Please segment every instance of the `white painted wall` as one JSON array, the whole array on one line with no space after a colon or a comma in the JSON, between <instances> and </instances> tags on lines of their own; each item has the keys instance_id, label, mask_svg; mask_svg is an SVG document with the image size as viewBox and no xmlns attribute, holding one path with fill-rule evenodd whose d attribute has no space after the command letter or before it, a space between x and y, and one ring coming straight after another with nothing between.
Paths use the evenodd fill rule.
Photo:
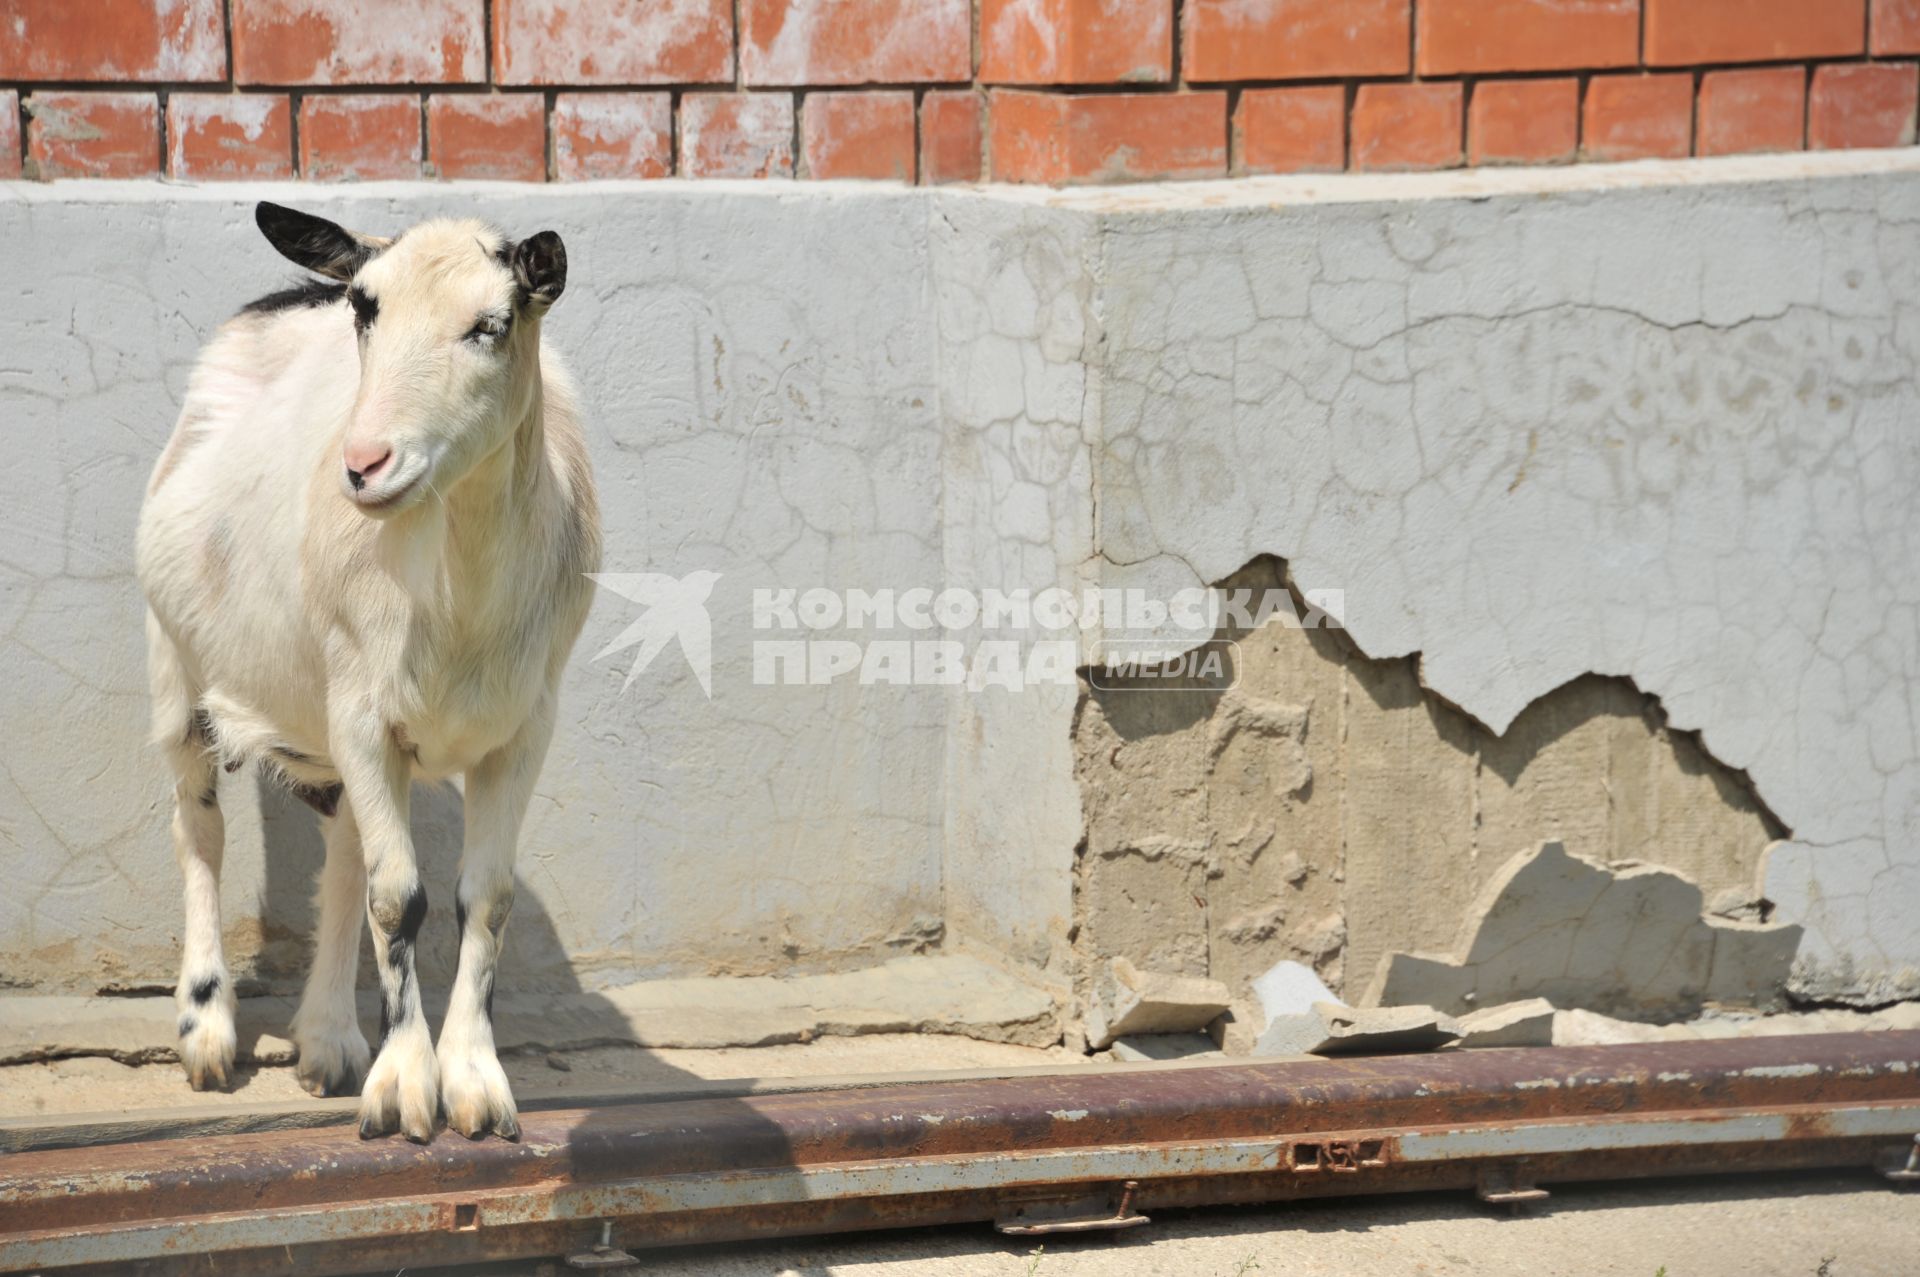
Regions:
<instances>
[{"instance_id":1,"label":"white painted wall","mask_svg":"<svg viewBox=\"0 0 1920 1277\"><path fill-rule=\"evenodd\" d=\"M10 891L0 895L0 970L16 981L77 987L165 977L175 911L158 768L142 748L143 682L129 544L140 495L200 338L236 305L285 277L248 215L263 194L384 231L430 211L478 209L510 229L559 228L574 269L550 328L584 384L615 571L717 570L713 699L668 654L621 696L624 661L586 661L636 610L603 591L566 688L566 717L528 826L512 962L528 977L779 968L906 946L937 931L1037 964L1059 955L1080 813L1071 771L1072 695L751 686L751 587L1185 583L1221 578L1259 552L1285 556L1302 586L1343 590L1351 636L1372 657L1419 651L1427 684L1498 730L1532 699L1585 670L1630 676L1754 784L1795 837L1773 855L1767 890L1808 932L1801 982L1818 993L1920 994L1920 446L1912 372L1920 344L1920 160L1892 153L1393 178L1282 180L1061 193L658 184L557 187L183 188L131 183L0 187L13 302L0 315L0 401L14 463L0 470L0 722L8 742L0 801ZM229 918L266 917L268 948L292 961L315 845L271 800L272 868L255 818L230 818ZM431 826L451 804L422 798Z\"/></svg>"}]
</instances>

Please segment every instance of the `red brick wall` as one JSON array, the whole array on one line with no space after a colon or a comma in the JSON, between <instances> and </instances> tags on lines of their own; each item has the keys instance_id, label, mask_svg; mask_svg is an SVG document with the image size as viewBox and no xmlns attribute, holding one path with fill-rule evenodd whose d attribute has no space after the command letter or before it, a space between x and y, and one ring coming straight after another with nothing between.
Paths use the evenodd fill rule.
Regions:
<instances>
[{"instance_id":1,"label":"red brick wall","mask_svg":"<svg viewBox=\"0 0 1920 1277\"><path fill-rule=\"evenodd\" d=\"M1920 85L1920 0L0 0L0 176L369 179L428 176L538 181L630 177L976 179L1063 183L1304 171L1417 169L1913 144Z\"/></svg>"}]
</instances>

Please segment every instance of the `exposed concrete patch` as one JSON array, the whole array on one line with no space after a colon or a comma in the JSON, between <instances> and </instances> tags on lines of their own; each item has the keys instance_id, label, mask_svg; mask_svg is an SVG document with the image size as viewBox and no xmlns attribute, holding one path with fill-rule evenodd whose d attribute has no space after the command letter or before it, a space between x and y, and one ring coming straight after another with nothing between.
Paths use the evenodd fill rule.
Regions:
<instances>
[{"instance_id":1,"label":"exposed concrete patch","mask_svg":"<svg viewBox=\"0 0 1920 1277\"><path fill-rule=\"evenodd\" d=\"M988 963L959 955L903 959L854 972L807 976L686 978L643 982L594 993L562 995L501 994L495 1001L495 1038L502 1051L564 1050L607 1045L686 1048L745 1047L804 1042L823 1036L892 1033L939 1033L1032 1047L1050 1046L1061 1037L1057 996ZM172 997L126 998L20 995L0 998L0 1065L99 1055L132 1065L174 1060L176 1010ZM284 997L242 998L237 1017L242 1061L270 1065L292 1062L293 1046L282 1035L297 1002ZM378 1001L370 991L362 994L361 1021L370 1036L378 1020ZM428 991L429 1014L437 1018L444 1010L444 993Z\"/></svg>"},{"instance_id":2,"label":"exposed concrete patch","mask_svg":"<svg viewBox=\"0 0 1920 1277\"><path fill-rule=\"evenodd\" d=\"M1111 958L1093 982L1094 999L1083 1010L1089 1047L1105 1048L1124 1035L1191 1033L1200 1030L1227 1010L1231 998L1224 984L1212 979L1139 970L1123 957Z\"/></svg>"},{"instance_id":3,"label":"exposed concrete patch","mask_svg":"<svg viewBox=\"0 0 1920 1277\"><path fill-rule=\"evenodd\" d=\"M1659 861L1711 887L1722 909L1762 912L1758 886L1765 850L1781 831L1739 775L1713 761L1690 734L1669 730L1658 702L1622 680L1584 676L1530 705L1500 737L1423 688L1412 660L1370 660L1339 630L1294 628L1279 619L1251 631L1225 626L1216 636L1234 641L1238 665L1222 683L1087 690L1074 729L1074 750L1087 824L1076 889L1076 954L1089 974L1108 958L1226 981L1235 1003L1223 1040L1229 1051L1245 1051L1266 1022L1253 983L1280 961L1295 960L1351 999L1389 950L1443 949L1453 943L1478 894L1518 848L1550 835L1593 859ZM1285 564L1263 557L1219 583L1226 589L1290 589ZM1740 934L1709 996L1738 998ZM1761 932L1751 942L1777 944L1777 932Z\"/></svg>"},{"instance_id":4,"label":"exposed concrete patch","mask_svg":"<svg viewBox=\"0 0 1920 1277\"><path fill-rule=\"evenodd\" d=\"M1802 930L1797 925L1752 923L1702 916L1703 898L1698 885L1668 870L1635 864L1614 869L1571 854L1556 840L1514 856L1485 888L1462 929L1459 945L1451 955L1393 953L1384 958L1363 999L1364 1006L1426 1004L1458 1013L1524 998L1545 997L1557 1007L1601 1010L1641 1019L1690 1015L1708 1001L1764 1007L1779 1004Z\"/></svg>"},{"instance_id":5,"label":"exposed concrete patch","mask_svg":"<svg viewBox=\"0 0 1920 1277\"><path fill-rule=\"evenodd\" d=\"M1251 1053L1263 1057L1309 1054L1383 1054L1433 1050L1454 1041L1461 1036L1461 1026L1454 1018L1427 1007L1408 1006L1355 1008L1332 1002L1317 1002L1305 1013L1275 1017L1260 1034Z\"/></svg>"}]
</instances>

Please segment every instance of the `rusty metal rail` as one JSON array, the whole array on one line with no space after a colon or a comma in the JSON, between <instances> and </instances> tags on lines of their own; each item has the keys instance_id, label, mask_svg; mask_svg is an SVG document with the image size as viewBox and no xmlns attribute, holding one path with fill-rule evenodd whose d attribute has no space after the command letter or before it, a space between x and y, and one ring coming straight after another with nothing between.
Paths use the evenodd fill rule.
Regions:
<instances>
[{"instance_id":1,"label":"rusty metal rail","mask_svg":"<svg viewBox=\"0 0 1920 1277\"><path fill-rule=\"evenodd\" d=\"M410 1266L571 1254L581 1267L619 1265L626 1250L699 1242L991 1219L1007 1232L1038 1233L1138 1226L1153 1208L1439 1188L1474 1189L1487 1201L1525 1203L1553 1181L1818 1166L1875 1165L1895 1181L1913 1176L1920 1123L1920 1033L1881 1033L1234 1064L1205 1068L912 1083L868 1089L663 1102L525 1114L520 1144L442 1136L427 1148L396 1141L361 1142L346 1130L291 1131L0 1155L0 1271L259 1273L349 1273Z\"/></svg>"}]
</instances>

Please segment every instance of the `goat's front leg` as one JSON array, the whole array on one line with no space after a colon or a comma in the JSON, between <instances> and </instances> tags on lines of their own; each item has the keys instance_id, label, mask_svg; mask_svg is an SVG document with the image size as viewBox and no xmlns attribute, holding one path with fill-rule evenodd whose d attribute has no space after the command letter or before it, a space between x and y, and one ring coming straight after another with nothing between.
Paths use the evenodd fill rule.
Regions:
<instances>
[{"instance_id":1,"label":"goat's front leg","mask_svg":"<svg viewBox=\"0 0 1920 1277\"><path fill-rule=\"evenodd\" d=\"M364 1139L398 1130L415 1142L430 1142L438 1114L438 1074L430 1030L422 1011L413 953L428 905L408 827L411 773L410 757L400 749L391 729L363 711L339 716L349 721L334 728L333 754L361 835L367 871L367 907L382 997L382 1040L362 1091L360 1134Z\"/></svg>"},{"instance_id":2,"label":"goat's front leg","mask_svg":"<svg viewBox=\"0 0 1920 1277\"><path fill-rule=\"evenodd\" d=\"M550 740L552 697L546 697L512 740L467 772L465 780L465 840L457 894L460 946L458 969L437 1049L448 1126L474 1139L492 1130L506 1139L518 1139L517 1110L504 1072L497 1058L492 1023L493 990L502 936L514 895L513 867L518 834Z\"/></svg>"}]
</instances>

